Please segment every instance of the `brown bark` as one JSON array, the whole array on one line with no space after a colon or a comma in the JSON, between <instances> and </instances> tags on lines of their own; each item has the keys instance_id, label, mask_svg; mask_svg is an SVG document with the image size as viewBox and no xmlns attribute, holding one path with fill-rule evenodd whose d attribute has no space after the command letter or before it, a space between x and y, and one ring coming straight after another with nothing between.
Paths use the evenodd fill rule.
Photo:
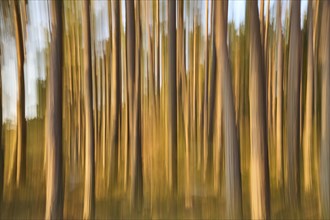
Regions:
<instances>
[{"instance_id":1,"label":"brown bark","mask_svg":"<svg viewBox=\"0 0 330 220\"><path fill-rule=\"evenodd\" d=\"M306 101L306 106L303 133L303 160L304 182L304 191L309 192L311 188L312 179L311 174L311 156L312 150L311 152L312 138L312 118L313 96L313 74L314 76L313 70L314 66L313 61L313 18L312 3L313 2L309 1L308 6L308 14L307 18L308 28L308 40L307 75Z\"/></svg>"},{"instance_id":2,"label":"brown bark","mask_svg":"<svg viewBox=\"0 0 330 220\"><path fill-rule=\"evenodd\" d=\"M110 87L111 91L111 120L110 125L111 138L110 142L111 146L111 154L110 152L111 160L110 158L111 166L110 164L111 170L110 175L113 180L117 179L118 166L119 128L120 109L121 97L121 92L120 73L121 71L120 66L121 62L120 55L120 22L119 18L120 16L119 5L119 1L111 1L112 15L112 60L111 83Z\"/></svg>"},{"instance_id":3,"label":"brown bark","mask_svg":"<svg viewBox=\"0 0 330 220\"><path fill-rule=\"evenodd\" d=\"M281 184L283 180L283 166L282 168L283 160L282 156L283 154L283 112L282 108L283 104L283 53L282 38L281 15L281 1L279 0L277 3L277 16L276 18L277 26L277 79L276 83L277 87L276 112L276 176L276 181L277 185Z\"/></svg>"},{"instance_id":4,"label":"brown bark","mask_svg":"<svg viewBox=\"0 0 330 220\"><path fill-rule=\"evenodd\" d=\"M169 99L168 103L170 116L169 125L170 123L169 130L170 128L169 135L169 141L170 147L169 145L170 155L169 153L171 159L170 164L170 185L175 195L177 191L177 110L177 105L176 107L177 100L176 93L177 95L176 82L176 23L176 5L175 1L169 1L168 16L169 21L168 22L169 39L168 48L168 56L169 83L168 81L169 89Z\"/></svg>"},{"instance_id":5,"label":"brown bark","mask_svg":"<svg viewBox=\"0 0 330 220\"><path fill-rule=\"evenodd\" d=\"M94 138L93 117L92 108L93 104L92 97L92 84L91 55L91 39L90 16L90 4L89 0L85 0L83 3L83 16L82 26L84 45L84 51L83 58L84 70L83 74L84 80L84 100L85 120L86 136L85 157L85 176L84 195L83 218L86 219L90 219L94 218L95 210L95 175Z\"/></svg>"},{"instance_id":6,"label":"brown bark","mask_svg":"<svg viewBox=\"0 0 330 220\"><path fill-rule=\"evenodd\" d=\"M262 54L261 37L258 31L259 29L259 23L257 7L257 1L249 2L250 16L250 71L249 84L250 106L250 123L251 145L250 185L251 193L251 209L252 218L257 219L270 218L270 196L269 181L268 158L267 129L266 122L266 100L265 91L266 93L265 82L264 65L262 61Z\"/></svg>"},{"instance_id":7,"label":"brown bark","mask_svg":"<svg viewBox=\"0 0 330 220\"><path fill-rule=\"evenodd\" d=\"M62 28L62 1L51 1L51 24L52 30L51 37L50 60L50 71L47 86L46 119L45 121L46 125L46 131L47 143L46 147L47 153L47 169L46 192L46 210L45 219L62 219L63 205L63 188L62 153L62 82L63 74L62 65L63 61Z\"/></svg>"},{"instance_id":8,"label":"brown bark","mask_svg":"<svg viewBox=\"0 0 330 220\"><path fill-rule=\"evenodd\" d=\"M293 1L291 7L290 31L289 54L288 75L287 108L287 156L288 162L286 167L287 171L288 181L287 193L289 205L294 207L298 205L299 189L299 123L300 89L300 81L301 77L300 68L300 56L299 52L300 42L300 0L296 1Z\"/></svg>"},{"instance_id":9,"label":"brown bark","mask_svg":"<svg viewBox=\"0 0 330 220\"><path fill-rule=\"evenodd\" d=\"M141 135L141 89L140 64L139 66L140 58L140 49L139 45L140 41L140 27L139 4L136 5L137 9L135 15L134 5L134 1L127 1L126 4L127 26L127 59L128 63L129 97L129 115L131 123L130 124L130 135L129 142L130 140L131 159L130 163L131 171L131 194L130 203L131 209L137 209L138 212L142 208L143 196L142 162Z\"/></svg>"},{"instance_id":10,"label":"brown bark","mask_svg":"<svg viewBox=\"0 0 330 220\"><path fill-rule=\"evenodd\" d=\"M330 119L329 115L330 109L330 61L329 63L330 57L330 1L323 1L321 4L322 14L320 38L320 48L319 55L321 67L322 79L321 114L321 140L320 163L320 187L322 218L326 219L330 219L330 189L329 191L330 177L329 169L330 163L330 138L329 134L330 130Z\"/></svg>"},{"instance_id":11,"label":"brown bark","mask_svg":"<svg viewBox=\"0 0 330 220\"><path fill-rule=\"evenodd\" d=\"M21 21L21 15L20 11L19 2L15 0L14 5L15 8L14 13L15 24L16 46L17 55L18 73L18 90L17 113L17 158L16 183L18 187L21 181L24 182L26 177L26 130L25 107L25 97L24 74L24 56L23 33L23 29Z\"/></svg>"},{"instance_id":12,"label":"brown bark","mask_svg":"<svg viewBox=\"0 0 330 220\"><path fill-rule=\"evenodd\" d=\"M224 128L225 157L226 193L226 198L227 204L226 203L227 214L226 212L228 218L242 218L242 195L240 169L240 157L237 130L235 123L235 113L233 96L231 72L226 41L225 18L221 12L224 8L224 4L219 1L215 1L215 39L217 62L219 64L217 81L217 85L221 84L221 94L218 88L217 89L216 96L218 96L217 100L219 100L220 93L223 97L222 100L223 100ZM216 105L220 105L218 101Z\"/></svg>"}]
</instances>

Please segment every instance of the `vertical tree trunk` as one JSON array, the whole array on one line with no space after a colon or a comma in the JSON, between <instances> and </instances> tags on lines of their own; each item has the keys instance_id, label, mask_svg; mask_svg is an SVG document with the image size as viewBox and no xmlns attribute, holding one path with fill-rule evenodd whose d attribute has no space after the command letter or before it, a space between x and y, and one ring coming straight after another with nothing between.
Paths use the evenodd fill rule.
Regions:
<instances>
[{"instance_id":1,"label":"vertical tree trunk","mask_svg":"<svg viewBox=\"0 0 330 220\"><path fill-rule=\"evenodd\" d=\"M84 103L86 132L85 153L85 176L84 195L83 218L86 219L90 219L94 218L95 208L95 173L94 140L93 115L92 108L93 104L92 97L92 81L91 58L91 39L90 16L90 4L89 0L85 0L83 3L83 8L82 15L83 19L82 24L82 28L84 44L84 53L83 55L84 71L83 75L84 79Z\"/></svg>"},{"instance_id":2,"label":"vertical tree trunk","mask_svg":"<svg viewBox=\"0 0 330 220\"><path fill-rule=\"evenodd\" d=\"M0 205L2 201L3 190L4 182L4 160L5 150L4 146L2 127L3 129L2 123L3 119L2 112L2 79L1 64L0 67ZM0 47L0 57L2 57L2 50ZM2 6L3 6L1 2L0 4Z\"/></svg>"},{"instance_id":3,"label":"vertical tree trunk","mask_svg":"<svg viewBox=\"0 0 330 220\"><path fill-rule=\"evenodd\" d=\"M62 18L62 1L51 1L51 26L52 30L51 37L50 60L50 73L48 77L47 89L46 116L46 121L47 143L46 147L47 151L47 158L46 203L46 210L45 219L62 219L63 205L63 185L62 162L62 83L63 75L62 68L63 60Z\"/></svg>"},{"instance_id":4,"label":"vertical tree trunk","mask_svg":"<svg viewBox=\"0 0 330 220\"><path fill-rule=\"evenodd\" d=\"M129 137L131 154L131 196L130 200L131 209L136 209L136 207L139 212L141 207L142 209L143 195L142 162L141 147L141 100L140 71L140 67L139 63L140 59L140 47L139 49L140 37L139 13L139 8L137 3L137 14L135 17L134 5L134 1L127 1L126 4L127 26L127 54L129 81L129 116L131 121L129 131L130 129L130 139ZM137 27L137 30L134 28Z\"/></svg>"},{"instance_id":5,"label":"vertical tree trunk","mask_svg":"<svg viewBox=\"0 0 330 220\"><path fill-rule=\"evenodd\" d=\"M258 31L259 29L259 23L257 7L257 1L249 2L250 14L250 71L249 84L250 106L250 122L251 144L250 184L251 194L251 209L252 218L257 219L266 218L270 218L270 205L268 159L267 129L266 120L266 95L264 67L262 55L261 37Z\"/></svg>"},{"instance_id":6,"label":"vertical tree trunk","mask_svg":"<svg viewBox=\"0 0 330 220\"><path fill-rule=\"evenodd\" d=\"M308 3L308 14L307 18L308 28L308 39L307 76L306 100L306 105L303 135L303 161L304 183L304 191L309 192L311 188L312 179L311 174L311 163L312 163L311 159L312 131L312 117L313 95L313 74L314 76L313 70L314 66L313 61L313 18L312 3L310 0Z\"/></svg>"},{"instance_id":7,"label":"vertical tree trunk","mask_svg":"<svg viewBox=\"0 0 330 220\"><path fill-rule=\"evenodd\" d=\"M170 160L170 185L175 195L177 191L177 105L176 107L177 100L176 93L177 95L176 82L176 23L176 1L169 1L168 4L168 31L169 35L168 52L168 56L169 83L168 81L169 89L169 100L168 102L170 118L169 123L170 124L169 129L170 129L169 134L169 142L170 146L169 146L171 162Z\"/></svg>"},{"instance_id":8,"label":"vertical tree trunk","mask_svg":"<svg viewBox=\"0 0 330 220\"><path fill-rule=\"evenodd\" d=\"M24 75L24 56L23 33L23 28L21 22L21 17L19 5L19 1L15 1L14 4L15 9L14 12L15 25L16 45L17 54L18 74L18 90L17 113L17 162L16 183L18 187L21 181L25 182L26 174L26 130L25 107L25 98Z\"/></svg>"},{"instance_id":9,"label":"vertical tree trunk","mask_svg":"<svg viewBox=\"0 0 330 220\"><path fill-rule=\"evenodd\" d=\"M120 20L119 1L111 1L112 15L112 60L111 83L110 87L111 91L111 120L110 124L111 140L110 144L111 150L110 157L111 155L110 164L111 170L110 175L113 180L117 179L118 150L119 132L120 105L121 101L121 94L120 71L121 73L120 66L121 61L120 56Z\"/></svg>"},{"instance_id":10,"label":"vertical tree trunk","mask_svg":"<svg viewBox=\"0 0 330 220\"><path fill-rule=\"evenodd\" d=\"M203 161L203 179L204 183L205 183L207 175L207 169L208 149L208 98L208 74L208 45L208 1L205 1L205 12L206 16L205 43L205 61L204 84L204 88L203 109L203 152L204 150L203 155L204 156Z\"/></svg>"},{"instance_id":11,"label":"vertical tree trunk","mask_svg":"<svg viewBox=\"0 0 330 220\"><path fill-rule=\"evenodd\" d=\"M299 121L299 112L300 88L300 56L299 52L300 42L300 0L292 2L291 8L290 31L289 54L288 74L287 111L287 155L288 161L287 166L288 186L287 191L288 201L291 206L295 208L298 202L299 190Z\"/></svg>"},{"instance_id":12,"label":"vertical tree trunk","mask_svg":"<svg viewBox=\"0 0 330 220\"><path fill-rule=\"evenodd\" d=\"M263 43L264 37L264 1L266 0L260 0L260 8L259 12L260 22L260 26L261 40L261 44L264 45L264 41Z\"/></svg>"},{"instance_id":13,"label":"vertical tree trunk","mask_svg":"<svg viewBox=\"0 0 330 220\"><path fill-rule=\"evenodd\" d=\"M281 0L278 0L277 5L277 15L276 19L277 27L277 83L276 81L277 88L277 92L276 115L276 182L278 186L282 183L283 179L282 161L283 161L282 154L283 156L283 139L282 135L283 129L283 114L282 107L283 103L282 99L283 93L283 52L282 39L281 16Z\"/></svg>"},{"instance_id":14,"label":"vertical tree trunk","mask_svg":"<svg viewBox=\"0 0 330 220\"><path fill-rule=\"evenodd\" d=\"M222 87L221 94L217 87L216 97L217 96L223 95L224 106L223 104L224 116L225 152L225 164L226 184L227 218L242 218L242 194L241 187L240 164L240 157L237 130L235 123L235 115L233 95L231 73L229 60L226 41L225 18L221 11L224 10L224 3L216 0L215 5L215 38L217 62L219 64L217 82L218 86L221 82Z\"/></svg>"},{"instance_id":15,"label":"vertical tree trunk","mask_svg":"<svg viewBox=\"0 0 330 220\"><path fill-rule=\"evenodd\" d=\"M329 187L330 183L330 175L329 171L330 163L330 135L329 137L330 129L330 94L330 52L330 1L323 1L321 4L322 12L322 16L320 38L320 56L319 56L321 65L322 81L321 121L321 141L320 164L320 182L321 200L322 218L329 219L330 217L330 191Z\"/></svg>"}]
</instances>

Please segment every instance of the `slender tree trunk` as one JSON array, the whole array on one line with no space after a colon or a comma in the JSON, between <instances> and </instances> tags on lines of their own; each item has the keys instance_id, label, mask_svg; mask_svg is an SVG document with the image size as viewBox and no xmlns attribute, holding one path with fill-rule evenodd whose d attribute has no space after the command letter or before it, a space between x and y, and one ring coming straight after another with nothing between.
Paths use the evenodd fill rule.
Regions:
<instances>
[{"instance_id":1,"label":"slender tree trunk","mask_svg":"<svg viewBox=\"0 0 330 220\"><path fill-rule=\"evenodd\" d=\"M299 118L300 82L300 57L299 53L300 41L300 0L292 2L291 8L290 31L289 54L288 74L287 111L287 155L288 161L287 165L288 187L287 189L288 203L294 207L297 206L299 199L299 134Z\"/></svg>"},{"instance_id":2,"label":"slender tree trunk","mask_svg":"<svg viewBox=\"0 0 330 220\"><path fill-rule=\"evenodd\" d=\"M312 3L310 0L308 3L308 14L307 18L308 28L308 39L307 76L306 100L306 105L303 135L303 159L304 181L304 191L309 192L311 188L312 181L311 172L311 163L312 163L311 159L312 131L312 117L313 95L313 74L314 76L313 70L314 66L313 61L313 18Z\"/></svg>"},{"instance_id":3,"label":"slender tree trunk","mask_svg":"<svg viewBox=\"0 0 330 220\"><path fill-rule=\"evenodd\" d=\"M250 14L250 71L249 84L250 106L250 122L251 144L250 184L251 194L251 209L252 218L257 219L270 218L270 195L269 182L268 159L267 129L266 120L266 98L265 94L266 90L265 85L265 80L264 67L262 55L261 37L258 31L259 29L259 23L257 7L257 1L249 2Z\"/></svg>"},{"instance_id":4,"label":"slender tree trunk","mask_svg":"<svg viewBox=\"0 0 330 220\"><path fill-rule=\"evenodd\" d=\"M177 95L176 82L176 39L176 1L169 1L168 10L168 27L169 35L168 52L168 56L169 83L168 81L169 89L169 99L168 103L170 116L169 124L170 123L169 129L170 129L169 133L170 155L171 160L170 163L170 185L175 195L177 191L177 110L177 105L176 107L177 100L176 93Z\"/></svg>"},{"instance_id":5,"label":"slender tree trunk","mask_svg":"<svg viewBox=\"0 0 330 220\"><path fill-rule=\"evenodd\" d=\"M2 123L3 119L2 106L2 79L1 64L0 67L0 205L2 201L3 192L4 180L4 160L5 150L4 145L2 127L3 129ZM2 50L0 47L0 57L2 57ZM1 2L0 4L2 6L3 6Z\"/></svg>"},{"instance_id":6,"label":"slender tree trunk","mask_svg":"<svg viewBox=\"0 0 330 220\"><path fill-rule=\"evenodd\" d=\"M127 54L129 81L129 115L131 123L130 124L130 144L131 156L131 199L130 203L131 209L136 209L136 207L138 212L142 208L143 196L142 166L141 143L141 100L140 71L140 67L139 63L140 59L140 49L139 45L140 41L140 18L138 13L139 8L137 3L136 17L135 15L134 6L134 1L127 1L126 4L127 26Z\"/></svg>"},{"instance_id":7,"label":"slender tree trunk","mask_svg":"<svg viewBox=\"0 0 330 220\"><path fill-rule=\"evenodd\" d=\"M63 59L62 19L62 1L51 1L51 24L52 30L51 37L50 60L50 73L48 77L47 89L46 116L46 121L47 143L46 147L47 151L47 169L46 192L46 210L45 219L62 219L63 205L64 196L63 191L63 186L62 155L62 87L63 71L62 69Z\"/></svg>"},{"instance_id":8,"label":"slender tree trunk","mask_svg":"<svg viewBox=\"0 0 330 220\"><path fill-rule=\"evenodd\" d=\"M264 41L263 43L264 37L264 1L266 0L260 0L260 8L259 13L260 21L260 25L261 41L262 41L261 44L264 45Z\"/></svg>"},{"instance_id":9,"label":"slender tree trunk","mask_svg":"<svg viewBox=\"0 0 330 220\"><path fill-rule=\"evenodd\" d=\"M219 1L215 1L215 38L217 62L219 64L217 81L217 85L222 85L222 93L217 88L217 96L222 95L224 103L223 108L224 117L225 153L225 164L226 184L227 218L242 218L242 195L240 169L240 156L236 125L235 124L235 115L233 95L231 73L229 60L226 39L225 23L226 19L221 12L224 8L224 4Z\"/></svg>"},{"instance_id":10,"label":"slender tree trunk","mask_svg":"<svg viewBox=\"0 0 330 220\"><path fill-rule=\"evenodd\" d=\"M26 130L25 107L25 98L24 75L24 56L23 33L23 29L21 21L21 15L20 11L19 2L15 0L14 5L15 8L14 13L15 24L16 46L17 51L18 77L18 90L17 113L17 130L18 134L17 139L17 162L16 183L18 187L21 181L25 182L26 174Z\"/></svg>"},{"instance_id":11,"label":"slender tree trunk","mask_svg":"<svg viewBox=\"0 0 330 220\"><path fill-rule=\"evenodd\" d=\"M92 108L93 104L92 97L92 81L91 58L91 39L90 16L90 4L89 0L85 0L83 3L83 7L82 16L83 17L82 26L84 45L83 64L84 62L84 71L83 75L84 79L84 106L85 114L86 136L85 157L85 176L84 195L83 218L86 219L90 219L94 218L95 208L95 175L94 138L93 117Z\"/></svg>"},{"instance_id":12,"label":"slender tree trunk","mask_svg":"<svg viewBox=\"0 0 330 220\"><path fill-rule=\"evenodd\" d=\"M121 101L121 92L120 73L121 72L120 65L121 61L120 56L120 20L119 1L111 1L112 15L112 60L111 83L111 87L110 85L111 93L111 123L110 121L111 127L110 131L111 133L111 154L110 152L111 160L110 158L111 166L110 164L111 170L110 175L113 180L117 180L118 160L118 154L119 132L120 105Z\"/></svg>"},{"instance_id":13,"label":"slender tree trunk","mask_svg":"<svg viewBox=\"0 0 330 220\"><path fill-rule=\"evenodd\" d=\"M283 170L282 165L283 157L282 159L283 149L283 139L282 135L283 129L283 112L282 108L283 104L283 67L283 52L282 39L281 16L281 0L278 0L277 5L277 15L276 19L277 25L277 83L276 81L277 88L277 92L276 115L276 182L278 187L282 183L283 179Z\"/></svg>"},{"instance_id":14,"label":"slender tree trunk","mask_svg":"<svg viewBox=\"0 0 330 220\"><path fill-rule=\"evenodd\" d=\"M329 219L330 217L330 191L329 187L330 183L330 175L329 171L330 163L330 119L329 115L330 111L330 61L329 63L330 57L330 1L323 1L321 4L322 12L322 16L320 38L320 56L319 56L321 65L322 81L321 121L321 141L320 164L320 182L321 200L322 218Z\"/></svg>"}]
</instances>

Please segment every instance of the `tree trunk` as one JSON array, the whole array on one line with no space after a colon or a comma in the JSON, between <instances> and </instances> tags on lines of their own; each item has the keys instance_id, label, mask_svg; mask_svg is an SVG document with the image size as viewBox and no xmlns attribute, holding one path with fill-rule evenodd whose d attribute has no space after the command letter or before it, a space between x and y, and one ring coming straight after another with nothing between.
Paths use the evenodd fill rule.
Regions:
<instances>
[{"instance_id":1,"label":"tree trunk","mask_svg":"<svg viewBox=\"0 0 330 220\"><path fill-rule=\"evenodd\" d=\"M249 2L250 14L250 71L249 84L250 106L250 122L251 144L250 184L251 194L251 209L252 218L257 219L270 218L270 195L269 182L268 159L267 129L266 120L266 95L264 67L262 55L261 37L258 31L259 29L259 23L257 7L257 1Z\"/></svg>"},{"instance_id":2,"label":"tree trunk","mask_svg":"<svg viewBox=\"0 0 330 220\"><path fill-rule=\"evenodd\" d=\"M62 1L51 1L51 24L52 30L51 37L50 60L50 73L48 77L47 89L46 116L46 131L47 143L46 147L47 151L47 169L46 192L46 210L45 219L62 219L63 205L64 196L63 192L63 188L62 153L62 87L63 71L62 69L63 59L62 19Z\"/></svg>"},{"instance_id":3,"label":"tree trunk","mask_svg":"<svg viewBox=\"0 0 330 220\"><path fill-rule=\"evenodd\" d=\"M138 13L139 11L137 3L137 14L135 17L134 5L134 1L127 1L126 4L127 26L127 59L128 63L129 97L129 115L131 123L129 128L130 132L130 137L131 163L131 194L130 203L131 209L137 209L138 212L142 208L143 196L142 162L141 139L141 100L140 71L140 67L139 63L140 59L140 50L139 46L140 40L140 27L139 23L140 18ZM133 22L136 21L136 24ZM137 27L137 30L134 28Z\"/></svg>"},{"instance_id":4,"label":"tree trunk","mask_svg":"<svg viewBox=\"0 0 330 220\"><path fill-rule=\"evenodd\" d=\"M314 76L313 70L314 66L313 62L313 18L312 3L310 0L308 3L308 14L307 18L308 28L308 39L307 76L306 100L306 105L303 135L303 161L304 183L304 191L309 192L311 188L312 181L311 170L311 163L312 163L311 159L312 131L312 117L313 95L313 74Z\"/></svg>"},{"instance_id":5,"label":"tree trunk","mask_svg":"<svg viewBox=\"0 0 330 220\"><path fill-rule=\"evenodd\" d=\"M287 189L288 203L290 206L295 207L299 200L299 145L299 118L300 82L300 57L299 53L300 41L300 0L292 2L291 8L290 31L289 53L288 76L287 109L287 155L288 161L287 165L288 187Z\"/></svg>"},{"instance_id":6,"label":"tree trunk","mask_svg":"<svg viewBox=\"0 0 330 220\"><path fill-rule=\"evenodd\" d=\"M4 145L2 127L3 129L2 123L3 119L2 112L2 81L1 64L0 67L0 205L2 201L3 192L4 180L4 160L5 150ZM2 57L2 50L0 47L0 57ZM3 6L1 2L0 4L2 6Z\"/></svg>"},{"instance_id":7,"label":"tree trunk","mask_svg":"<svg viewBox=\"0 0 330 220\"><path fill-rule=\"evenodd\" d=\"M15 24L16 46L17 53L18 75L18 90L17 113L17 158L16 183L18 187L21 181L25 182L26 174L26 130L25 107L25 98L24 75L24 55L23 34L20 10L18 1L15 1L14 4L15 8L14 12Z\"/></svg>"},{"instance_id":8,"label":"tree trunk","mask_svg":"<svg viewBox=\"0 0 330 220\"><path fill-rule=\"evenodd\" d=\"M276 81L277 88L277 92L276 115L276 183L278 187L283 181L283 170L282 165L283 157L282 159L283 151L283 139L282 135L283 129L283 111L282 109L283 101L282 95L283 97L283 52L282 39L281 16L281 0L278 0L277 5L277 15L276 19L277 25L277 83Z\"/></svg>"},{"instance_id":9,"label":"tree trunk","mask_svg":"<svg viewBox=\"0 0 330 220\"><path fill-rule=\"evenodd\" d=\"M236 125L235 124L235 115L231 73L226 41L225 18L221 12L224 8L223 2L217 1L215 3L215 38L217 62L219 64L217 81L217 85L221 84L221 94L217 86L216 97L222 95L224 103L223 107L224 119L225 150L226 160L225 164L226 184L227 218L242 218L242 198L240 168L240 156Z\"/></svg>"},{"instance_id":10,"label":"tree trunk","mask_svg":"<svg viewBox=\"0 0 330 220\"><path fill-rule=\"evenodd\" d=\"M119 132L120 105L121 101L121 94L120 71L121 73L120 65L121 61L120 56L120 20L119 1L111 1L112 15L112 60L111 83L110 87L111 91L111 120L110 124L111 140L110 144L111 150L110 157L111 155L110 164L111 170L110 175L113 181L117 179L118 161L118 154Z\"/></svg>"},{"instance_id":11,"label":"tree trunk","mask_svg":"<svg viewBox=\"0 0 330 220\"><path fill-rule=\"evenodd\" d=\"M330 57L330 2L328 1L321 2L322 16L320 38L320 58L322 78L322 85L321 120L321 141L320 164L320 182L321 200L322 218L329 219L330 217L330 192L329 188L330 182L330 175L329 171L330 163L330 119L329 115L330 111L330 61L329 63Z\"/></svg>"},{"instance_id":12,"label":"tree trunk","mask_svg":"<svg viewBox=\"0 0 330 220\"><path fill-rule=\"evenodd\" d=\"M176 105L177 101L176 93L177 95L176 82L176 23L176 5L175 1L169 1L168 10L168 29L169 33L168 54L168 60L169 80L168 84L169 88L169 100L168 102L170 118L169 121L170 126L169 127L170 131L169 132L169 141L170 147L169 145L170 155L169 153L171 159L170 164L170 185L175 195L177 191L177 111L176 113L177 107Z\"/></svg>"},{"instance_id":13,"label":"tree trunk","mask_svg":"<svg viewBox=\"0 0 330 220\"><path fill-rule=\"evenodd\" d=\"M83 3L83 7L82 16L83 17L82 26L84 45L83 63L84 63L84 103L86 136L85 157L85 177L84 194L83 217L85 219L93 219L95 211L95 173L94 140L93 115L92 108L93 104L92 97L92 81L91 58L91 39L90 16L90 4L89 0L85 0Z\"/></svg>"}]
</instances>

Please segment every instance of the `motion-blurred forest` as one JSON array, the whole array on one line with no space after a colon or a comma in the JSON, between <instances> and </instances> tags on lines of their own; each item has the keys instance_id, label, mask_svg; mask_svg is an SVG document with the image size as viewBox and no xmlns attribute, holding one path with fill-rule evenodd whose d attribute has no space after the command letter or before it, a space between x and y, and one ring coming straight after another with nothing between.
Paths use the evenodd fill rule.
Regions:
<instances>
[{"instance_id":1,"label":"motion-blurred forest","mask_svg":"<svg viewBox=\"0 0 330 220\"><path fill-rule=\"evenodd\" d=\"M245 14L242 23L230 18L229 5L236 1L220 0L178 1L148 0L104 0L56 1L14 0L0 2L0 68L1 72L0 97L0 219L110 219L233 219L250 218L255 219L276 218L305 219L330 218L330 0L282 0L237 1L243 10L233 12ZM301 3L307 4L306 10L301 10Z\"/></svg>"}]
</instances>

